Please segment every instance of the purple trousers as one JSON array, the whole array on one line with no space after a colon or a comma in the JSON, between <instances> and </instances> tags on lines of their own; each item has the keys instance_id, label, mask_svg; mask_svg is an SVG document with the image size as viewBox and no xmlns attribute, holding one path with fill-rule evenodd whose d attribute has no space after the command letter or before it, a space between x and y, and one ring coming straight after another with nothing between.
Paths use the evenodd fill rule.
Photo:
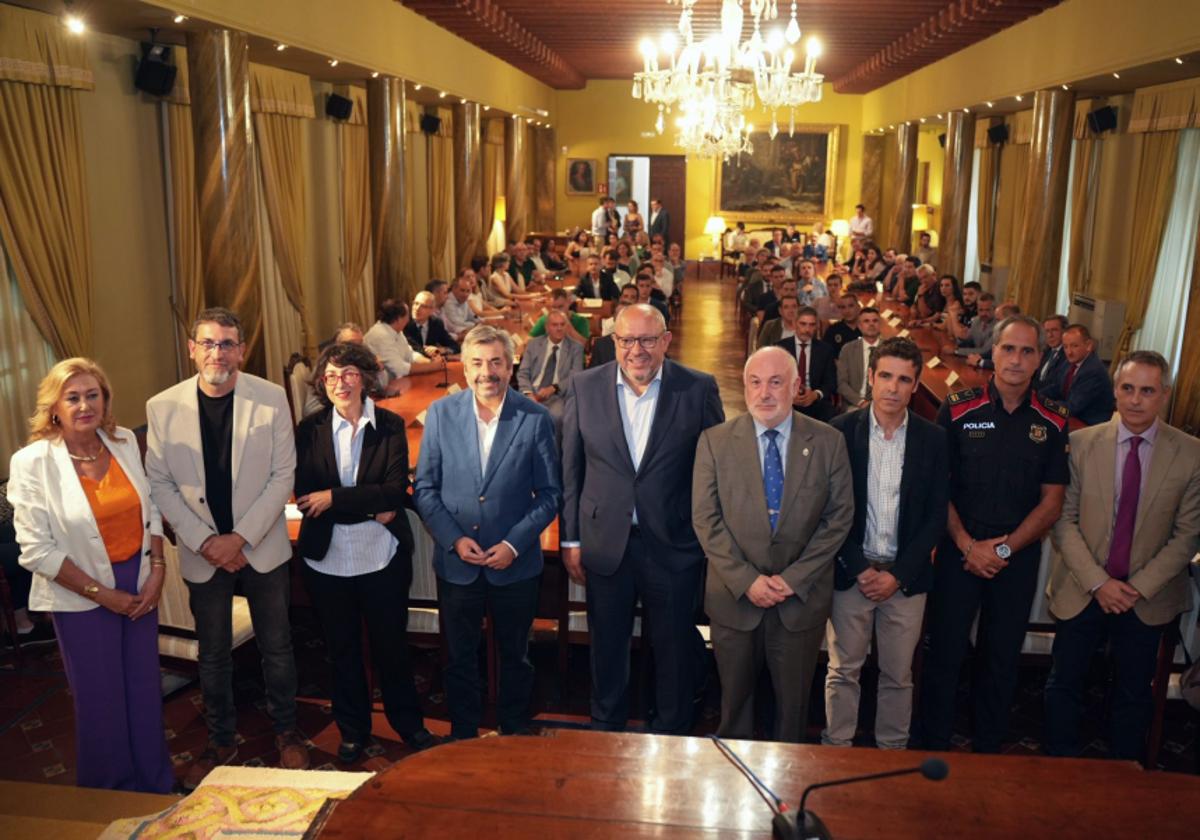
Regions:
<instances>
[{"instance_id":1,"label":"purple trousers","mask_svg":"<svg viewBox=\"0 0 1200 840\"><path fill-rule=\"evenodd\" d=\"M164 734L157 636L157 610L134 621L101 607L83 612L54 612L52 616L74 702L77 749L77 786L167 794L174 785L174 773ZM139 551L132 559L113 565L116 588L136 595L141 556Z\"/></svg>"}]
</instances>

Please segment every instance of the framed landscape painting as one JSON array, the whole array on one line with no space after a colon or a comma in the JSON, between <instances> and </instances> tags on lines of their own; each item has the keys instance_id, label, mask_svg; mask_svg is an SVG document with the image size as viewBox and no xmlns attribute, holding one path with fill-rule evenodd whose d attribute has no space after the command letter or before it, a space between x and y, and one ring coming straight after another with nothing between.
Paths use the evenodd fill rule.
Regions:
<instances>
[{"instance_id":1,"label":"framed landscape painting","mask_svg":"<svg viewBox=\"0 0 1200 840\"><path fill-rule=\"evenodd\" d=\"M833 211L833 193L836 177L838 125L805 125L797 127L793 136L782 130L773 141L765 131L751 134L752 153L734 157L722 163L718 175L718 206L721 213L738 220L810 223L830 219Z\"/></svg>"}]
</instances>

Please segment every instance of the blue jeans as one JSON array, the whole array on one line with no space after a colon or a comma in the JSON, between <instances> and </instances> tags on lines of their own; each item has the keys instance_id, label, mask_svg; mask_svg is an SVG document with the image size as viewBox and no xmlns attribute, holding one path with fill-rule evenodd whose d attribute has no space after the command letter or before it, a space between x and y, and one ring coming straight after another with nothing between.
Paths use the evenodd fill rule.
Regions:
<instances>
[{"instance_id":1,"label":"blue jeans","mask_svg":"<svg viewBox=\"0 0 1200 840\"><path fill-rule=\"evenodd\" d=\"M205 583L187 582L199 645L199 674L210 741L221 746L233 746L236 733L236 712L232 676L232 599L238 581L249 604L253 628L261 657L268 711L277 734L295 729L297 679L289 620L290 582L288 563L284 563L270 572L260 573L247 565L234 574L220 569Z\"/></svg>"}]
</instances>

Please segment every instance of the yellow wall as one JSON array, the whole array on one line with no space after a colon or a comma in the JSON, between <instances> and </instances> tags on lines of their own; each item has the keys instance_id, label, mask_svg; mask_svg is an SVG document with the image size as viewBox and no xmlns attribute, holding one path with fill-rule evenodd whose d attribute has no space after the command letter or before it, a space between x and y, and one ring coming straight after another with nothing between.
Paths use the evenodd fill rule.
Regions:
<instances>
[{"instance_id":1,"label":"yellow wall","mask_svg":"<svg viewBox=\"0 0 1200 840\"><path fill-rule=\"evenodd\" d=\"M594 158L605 173L608 154L679 154L668 116L665 134L643 137L642 132L653 132L657 109L632 99L629 81L590 81L582 91L557 91L555 128L559 150L556 207L556 228L560 231L579 226L588 226L598 197L565 195L566 158ZM838 161L833 203L835 217L842 217L857 203L861 182L862 135L861 97L835 94L826 84L821 102L804 106L796 111L798 129L804 124L836 124L842 126L838 144ZM707 218L716 212L716 161L694 158L687 159L685 254L691 259L712 252L711 240L703 231ZM770 113L756 112L749 118L756 128L766 129L770 123ZM780 114L781 131L787 131L787 114Z\"/></svg>"},{"instance_id":2,"label":"yellow wall","mask_svg":"<svg viewBox=\"0 0 1200 840\"><path fill-rule=\"evenodd\" d=\"M146 4L181 13L410 80L512 112L523 106L530 108L552 108L554 91L529 75L464 40L394 0L198 0L143 0Z\"/></svg>"},{"instance_id":3,"label":"yellow wall","mask_svg":"<svg viewBox=\"0 0 1200 840\"><path fill-rule=\"evenodd\" d=\"M863 122L866 130L964 107L1105 74L1158 60L1167 60L1200 49L1200 3L1190 0L1069 0L863 96Z\"/></svg>"},{"instance_id":4,"label":"yellow wall","mask_svg":"<svg viewBox=\"0 0 1200 840\"><path fill-rule=\"evenodd\" d=\"M138 52L138 43L95 33L88 37L96 90L80 93L94 278L93 310L95 327L93 355L111 378L118 423L131 427L144 423L144 400L175 381L176 351L173 318L169 304L170 280L158 104L136 93L132 86L134 57Z\"/></svg>"}]
</instances>

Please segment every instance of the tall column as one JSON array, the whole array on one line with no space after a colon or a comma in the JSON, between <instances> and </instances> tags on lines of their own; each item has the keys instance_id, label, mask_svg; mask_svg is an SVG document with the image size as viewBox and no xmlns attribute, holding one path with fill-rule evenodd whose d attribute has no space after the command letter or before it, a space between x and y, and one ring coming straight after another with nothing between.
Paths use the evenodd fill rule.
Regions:
<instances>
[{"instance_id":1,"label":"tall column","mask_svg":"<svg viewBox=\"0 0 1200 840\"><path fill-rule=\"evenodd\" d=\"M505 146L507 178L506 185L506 234L509 241L522 240L529 228L528 152L529 134L527 120L517 117L505 120Z\"/></svg>"},{"instance_id":2,"label":"tall column","mask_svg":"<svg viewBox=\"0 0 1200 840\"><path fill-rule=\"evenodd\" d=\"M553 232L556 228L556 187L557 155L554 128L540 128L533 132L535 168L534 179L534 204L532 229L539 232Z\"/></svg>"},{"instance_id":3,"label":"tall column","mask_svg":"<svg viewBox=\"0 0 1200 840\"><path fill-rule=\"evenodd\" d=\"M1026 177L1026 189L1019 244L1009 286L1009 294L1025 312L1040 318L1053 312L1057 294L1062 243L1062 229L1067 197L1069 164L1074 112L1074 93L1058 88L1037 91L1034 98L1032 135Z\"/></svg>"},{"instance_id":4,"label":"tall column","mask_svg":"<svg viewBox=\"0 0 1200 840\"><path fill-rule=\"evenodd\" d=\"M453 132L456 244L457 266L469 265L472 258L485 255L485 237L480 209L482 202L481 106L477 103L467 103L454 105Z\"/></svg>"},{"instance_id":5,"label":"tall column","mask_svg":"<svg viewBox=\"0 0 1200 840\"><path fill-rule=\"evenodd\" d=\"M226 307L237 313L243 324L247 344L245 369L260 374L265 372L262 336L261 297L251 155L253 136L249 98L248 36L244 33L218 29L188 32L187 39L192 122L195 152L196 181L206 304Z\"/></svg>"},{"instance_id":6,"label":"tall column","mask_svg":"<svg viewBox=\"0 0 1200 840\"><path fill-rule=\"evenodd\" d=\"M964 273L970 203L975 129L975 115L955 109L949 113L946 133L942 204L942 219L938 250L938 268L944 273L949 273L961 279Z\"/></svg>"},{"instance_id":7,"label":"tall column","mask_svg":"<svg viewBox=\"0 0 1200 840\"><path fill-rule=\"evenodd\" d=\"M896 193L895 193L890 227L887 240L879 245L884 248L893 247L902 252L910 251L912 236L912 206L915 196L917 161L917 150L919 127L917 123L910 122L897 125L895 140L897 147Z\"/></svg>"},{"instance_id":8,"label":"tall column","mask_svg":"<svg viewBox=\"0 0 1200 840\"><path fill-rule=\"evenodd\" d=\"M375 298L378 302L404 294L409 284L409 269L406 261L405 102L406 95L404 82L396 77L381 77L367 80L368 125Z\"/></svg>"}]
</instances>

